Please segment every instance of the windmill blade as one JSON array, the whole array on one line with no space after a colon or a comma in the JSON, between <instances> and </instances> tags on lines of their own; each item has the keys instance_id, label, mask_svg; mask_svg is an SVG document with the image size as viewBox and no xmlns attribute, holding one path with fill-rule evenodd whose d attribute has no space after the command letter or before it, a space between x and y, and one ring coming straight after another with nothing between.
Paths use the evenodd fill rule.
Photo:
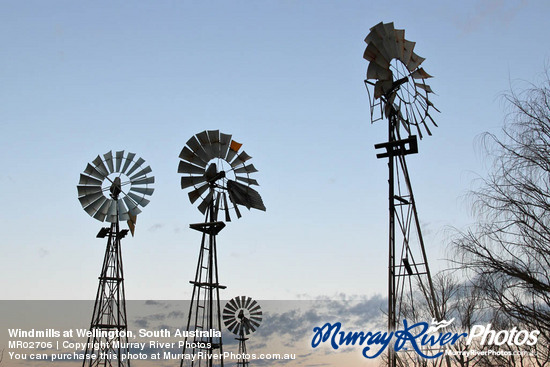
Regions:
<instances>
[{"instance_id":1,"label":"windmill blade","mask_svg":"<svg viewBox=\"0 0 550 367\"><path fill-rule=\"evenodd\" d=\"M423 68L419 68L417 69L411 73L411 77L415 79L423 79L432 78L432 76L427 73Z\"/></svg>"},{"instance_id":2,"label":"windmill blade","mask_svg":"<svg viewBox=\"0 0 550 367\"><path fill-rule=\"evenodd\" d=\"M90 216L94 216L97 211L101 208L105 201L106 201L110 200L103 196L103 195L99 197L89 205L84 208L84 209Z\"/></svg>"},{"instance_id":3,"label":"windmill blade","mask_svg":"<svg viewBox=\"0 0 550 367\"><path fill-rule=\"evenodd\" d=\"M212 148L213 157L215 157L219 158L220 156L221 143L220 142L220 134L219 130L208 130L207 132L209 141Z\"/></svg>"},{"instance_id":4,"label":"windmill blade","mask_svg":"<svg viewBox=\"0 0 550 367\"><path fill-rule=\"evenodd\" d=\"M197 155L186 146L182 149L182 150L179 156L182 159L189 162L199 166L204 168L207 164L207 160L206 162Z\"/></svg>"},{"instance_id":5,"label":"windmill blade","mask_svg":"<svg viewBox=\"0 0 550 367\"><path fill-rule=\"evenodd\" d=\"M231 167L235 168L238 165L242 164L246 161L252 158L252 157L248 155L245 151L243 151L235 158L233 162L230 163Z\"/></svg>"},{"instance_id":6,"label":"windmill blade","mask_svg":"<svg viewBox=\"0 0 550 367\"><path fill-rule=\"evenodd\" d=\"M197 155L202 161L207 162L212 158L209 153L205 150L205 146L194 136L192 136L186 143L196 156Z\"/></svg>"},{"instance_id":7,"label":"windmill blade","mask_svg":"<svg viewBox=\"0 0 550 367\"><path fill-rule=\"evenodd\" d=\"M122 221L126 221L130 218L128 214L128 210L125 205L123 200L119 200L115 202L117 202L118 210L118 220Z\"/></svg>"},{"instance_id":8,"label":"windmill blade","mask_svg":"<svg viewBox=\"0 0 550 367\"><path fill-rule=\"evenodd\" d=\"M135 153L131 153L129 152L127 156L121 171L120 172L125 174L125 173L129 166L133 161L134 158L136 154Z\"/></svg>"},{"instance_id":9,"label":"windmill blade","mask_svg":"<svg viewBox=\"0 0 550 367\"><path fill-rule=\"evenodd\" d=\"M406 64L407 69L411 72L415 70L424 60L426 59L412 52L411 58L409 62L409 63Z\"/></svg>"},{"instance_id":10,"label":"windmill blade","mask_svg":"<svg viewBox=\"0 0 550 367\"><path fill-rule=\"evenodd\" d=\"M100 172L90 164L88 163L84 172L86 174L93 177L98 179L102 181L107 176Z\"/></svg>"},{"instance_id":11,"label":"windmill blade","mask_svg":"<svg viewBox=\"0 0 550 367\"><path fill-rule=\"evenodd\" d=\"M194 203L209 187L209 185L205 183L200 186L199 186L194 190L190 192L189 193L188 195L191 202L192 203Z\"/></svg>"},{"instance_id":12,"label":"windmill blade","mask_svg":"<svg viewBox=\"0 0 550 367\"><path fill-rule=\"evenodd\" d=\"M141 166L145 161L144 159L140 158L138 158L136 162L134 164L128 171L126 174L128 176L129 176Z\"/></svg>"},{"instance_id":13,"label":"windmill blade","mask_svg":"<svg viewBox=\"0 0 550 367\"><path fill-rule=\"evenodd\" d=\"M115 154L115 168L116 172L121 172L121 167L123 159L124 153L124 151L117 151Z\"/></svg>"},{"instance_id":14,"label":"windmill blade","mask_svg":"<svg viewBox=\"0 0 550 367\"><path fill-rule=\"evenodd\" d=\"M224 191L223 193L223 203L225 214L225 220L226 222L230 222L231 220L229 212L229 209L227 201L226 193Z\"/></svg>"},{"instance_id":15,"label":"windmill blade","mask_svg":"<svg viewBox=\"0 0 550 367\"><path fill-rule=\"evenodd\" d=\"M78 199L84 209L98 199L98 198L105 197L102 192L98 192L96 193L80 197Z\"/></svg>"},{"instance_id":16,"label":"windmill blade","mask_svg":"<svg viewBox=\"0 0 550 367\"><path fill-rule=\"evenodd\" d=\"M225 159L227 155L230 145L232 135L221 133L220 134L220 151L219 158Z\"/></svg>"},{"instance_id":17,"label":"windmill blade","mask_svg":"<svg viewBox=\"0 0 550 367\"><path fill-rule=\"evenodd\" d=\"M184 189L188 187L193 186L206 181L206 177L204 175L202 176L185 176L181 177L181 188Z\"/></svg>"},{"instance_id":18,"label":"windmill blade","mask_svg":"<svg viewBox=\"0 0 550 367\"><path fill-rule=\"evenodd\" d=\"M217 221L220 205L221 197L221 193L219 192L217 192L216 197L216 201L214 207L214 221Z\"/></svg>"},{"instance_id":19,"label":"windmill blade","mask_svg":"<svg viewBox=\"0 0 550 367\"><path fill-rule=\"evenodd\" d=\"M142 196L139 196L131 192L128 192L127 196L128 196L137 204L143 207L144 207L150 203L150 200L147 199Z\"/></svg>"},{"instance_id":20,"label":"windmill blade","mask_svg":"<svg viewBox=\"0 0 550 367\"><path fill-rule=\"evenodd\" d=\"M213 191L211 190L206 197L201 203L198 207L202 214L205 214L206 212L206 211L213 200Z\"/></svg>"},{"instance_id":21,"label":"windmill blade","mask_svg":"<svg viewBox=\"0 0 550 367\"><path fill-rule=\"evenodd\" d=\"M252 164L247 165L242 167L240 167L234 170L235 173L254 173L259 171L253 166L255 165Z\"/></svg>"},{"instance_id":22,"label":"windmill blade","mask_svg":"<svg viewBox=\"0 0 550 367\"><path fill-rule=\"evenodd\" d=\"M230 143L229 150L228 152L225 160L228 162L231 162L237 153L240 148L241 148L242 144L232 140Z\"/></svg>"},{"instance_id":23,"label":"windmill blade","mask_svg":"<svg viewBox=\"0 0 550 367\"><path fill-rule=\"evenodd\" d=\"M419 88L420 88L424 90L428 93L434 93L430 86L424 83L415 83L415 85Z\"/></svg>"},{"instance_id":24,"label":"windmill blade","mask_svg":"<svg viewBox=\"0 0 550 367\"><path fill-rule=\"evenodd\" d=\"M106 167L100 156L99 155L91 162L95 165L95 169L99 172L105 177L109 175L109 172L108 172Z\"/></svg>"},{"instance_id":25,"label":"windmill blade","mask_svg":"<svg viewBox=\"0 0 550 367\"><path fill-rule=\"evenodd\" d=\"M80 174L80 178L79 183L81 185L98 186L101 187L102 183L102 180L99 180L95 178L82 174Z\"/></svg>"},{"instance_id":26,"label":"windmill blade","mask_svg":"<svg viewBox=\"0 0 550 367\"><path fill-rule=\"evenodd\" d=\"M100 186L86 186L78 185L77 188L78 196L80 197L94 194L99 192L100 194L102 191L102 187Z\"/></svg>"},{"instance_id":27,"label":"windmill blade","mask_svg":"<svg viewBox=\"0 0 550 367\"><path fill-rule=\"evenodd\" d=\"M151 195L153 194L154 190L153 188L146 188L136 187L132 186L129 190L130 191L138 192L139 193L150 196Z\"/></svg>"},{"instance_id":28,"label":"windmill blade","mask_svg":"<svg viewBox=\"0 0 550 367\"><path fill-rule=\"evenodd\" d=\"M245 182L249 184L250 185L254 185L259 186L258 182L254 179L248 178L249 177L236 176L236 178L237 180Z\"/></svg>"},{"instance_id":29,"label":"windmill blade","mask_svg":"<svg viewBox=\"0 0 550 367\"><path fill-rule=\"evenodd\" d=\"M105 162L106 163L109 170L109 173L113 173L114 171L114 165L112 151L108 151L110 152L104 154Z\"/></svg>"},{"instance_id":30,"label":"windmill blade","mask_svg":"<svg viewBox=\"0 0 550 367\"><path fill-rule=\"evenodd\" d=\"M130 215L132 216L136 216L142 212L139 208L137 203L132 200L129 196L125 195L124 197L123 195L123 200L125 203L128 209L128 214L129 214L128 218L127 218L123 220L128 220L130 219Z\"/></svg>"},{"instance_id":31,"label":"windmill blade","mask_svg":"<svg viewBox=\"0 0 550 367\"><path fill-rule=\"evenodd\" d=\"M188 163L182 160L179 162L178 169L178 173L199 174L203 174L204 172L204 168L199 167L193 164Z\"/></svg>"},{"instance_id":32,"label":"windmill blade","mask_svg":"<svg viewBox=\"0 0 550 367\"><path fill-rule=\"evenodd\" d=\"M103 222L108 212L108 210L111 204L111 200L109 200L106 198L104 199L106 199L93 217L94 218L102 222Z\"/></svg>"},{"instance_id":33,"label":"windmill blade","mask_svg":"<svg viewBox=\"0 0 550 367\"><path fill-rule=\"evenodd\" d=\"M130 180L133 180L139 177L144 176L147 174L152 172L152 170L150 166L148 166L146 167L128 178L130 178Z\"/></svg>"},{"instance_id":34,"label":"windmill blade","mask_svg":"<svg viewBox=\"0 0 550 367\"><path fill-rule=\"evenodd\" d=\"M151 184L155 182L155 178L152 176L150 177L148 177L141 179L136 180L131 183L133 185L142 185Z\"/></svg>"},{"instance_id":35,"label":"windmill blade","mask_svg":"<svg viewBox=\"0 0 550 367\"><path fill-rule=\"evenodd\" d=\"M372 62L370 62L368 67L367 70L367 79L386 80L391 80L392 78L392 73L390 69L389 68L385 68L376 63Z\"/></svg>"}]
</instances>

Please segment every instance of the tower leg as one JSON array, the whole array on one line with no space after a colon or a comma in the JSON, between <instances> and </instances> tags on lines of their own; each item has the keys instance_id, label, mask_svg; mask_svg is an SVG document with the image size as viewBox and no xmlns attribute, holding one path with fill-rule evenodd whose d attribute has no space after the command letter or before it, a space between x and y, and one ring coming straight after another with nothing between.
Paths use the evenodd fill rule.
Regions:
<instances>
[{"instance_id":1,"label":"tower leg","mask_svg":"<svg viewBox=\"0 0 550 367\"><path fill-rule=\"evenodd\" d=\"M95 354L97 358L84 360L82 366L130 367L130 360L121 357L128 354L127 319L125 299L124 281L121 248L120 241L123 236L119 230L119 221L110 225L104 260L99 280L99 284L90 327L90 335L87 341L85 354Z\"/></svg>"}]
</instances>

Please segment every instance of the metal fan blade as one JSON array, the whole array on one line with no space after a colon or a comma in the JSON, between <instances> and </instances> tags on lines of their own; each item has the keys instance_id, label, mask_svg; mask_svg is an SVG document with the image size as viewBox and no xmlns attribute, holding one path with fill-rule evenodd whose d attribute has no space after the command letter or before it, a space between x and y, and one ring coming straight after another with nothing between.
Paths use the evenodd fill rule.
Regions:
<instances>
[{"instance_id":1,"label":"metal fan blade","mask_svg":"<svg viewBox=\"0 0 550 367\"><path fill-rule=\"evenodd\" d=\"M226 194L227 193L223 192L223 203L225 214L225 220L226 222L230 222L231 220L230 216L229 211Z\"/></svg>"},{"instance_id":2,"label":"metal fan blade","mask_svg":"<svg viewBox=\"0 0 550 367\"><path fill-rule=\"evenodd\" d=\"M370 62L368 67L367 70L367 79L386 80L392 80L392 71L388 68L384 68L376 63L372 62Z\"/></svg>"},{"instance_id":3,"label":"metal fan blade","mask_svg":"<svg viewBox=\"0 0 550 367\"><path fill-rule=\"evenodd\" d=\"M134 191L145 195L149 195L149 196L153 194L154 190L153 188L149 188L133 187L133 186L128 190L130 191Z\"/></svg>"},{"instance_id":4,"label":"metal fan blade","mask_svg":"<svg viewBox=\"0 0 550 367\"><path fill-rule=\"evenodd\" d=\"M237 320L235 319L228 325L227 326L228 330L229 330L233 333L238 334L238 329L239 325Z\"/></svg>"},{"instance_id":5,"label":"metal fan blade","mask_svg":"<svg viewBox=\"0 0 550 367\"><path fill-rule=\"evenodd\" d=\"M96 212L100 209L104 202L108 200L105 196L101 195L103 196L99 197L89 205L84 208L84 209L90 216L94 216Z\"/></svg>"},{"instance_id":6,"label":"metal fan blade","mask_svg":"<svg viewBox=\"0 0 550 367\"><path fill-rule=\"evenodd\" d=\"M193 203L208 189L209 185L205 183L201 186L199 186L194 190L188 193L189 198L191 202L192 203Z\"/></svg>"},{"instance_id":7,"label":"metal fan blade","mask_svg":"<svg viewBox=\"0 0 550 367\"><path fill-rule=\"evenodd\" d=\"M129 193L127 195L132 199L139 205L143 207L144 207L150 203L150 200L143 198L145 197L139 196L131 192L127 192Z\"/></svg>"},{"instance_id":8,"label":"metal fan blade","mask_svg":"<svg viewBox=\"0 0 550 367\"><path fill-rule=\"evenodd\" d=\"M240 167L234 170L235 173L251 173L258 172L258 170L253 166L255 165L251 164L241 167Z\"/></svg>"},{"instance_id":9,"label":"metal fan blade","mask_svg":"<svg viewBox=\"0 0 550 367\"><path fill-rule=\"evenodd\" d=\"M242 144L232 140L230 143L229 150L227 154L226 159L227 162L231 162L237 153L238 151L242 146Z\"/></svg>"},{"instance_id":10,"label":"metal fan blade","mask_svg":"<svg viewBox=\"0 0 550 367\"><path fill-rule=\"evenodd\" d=\"M128 176L129 176L141 166L145 161L144 159L140 158L138 158L136 162L134 164L128 171L126 174Z\"/></svg>"},{"instance_id":11,"label":"metal fan blade","mask_svg":"<svg viewBox=\"0 0 550 367\"><path fill-rule=\"evenodd\" d=\"M412 52L411 58L408 64L406 64L407 69L411 72L412 72L426 59Z\"/></svg>"},{"instance_id":12,"label":"metal fan blade","mask_svg":"<svg viewBox=\"0 0 550 367\"><path fill-rule=\"evenodd\" d=\"M215 158L220 156L220 146L221 148L220 139L220 134L219 130L208 130L207 132L209 140L213 150L213 154Z\"/></svg>"},{"instance_id":13,"label":"metal fan blade","mask_svg":"<svg viewBox=\"0 0 550 367\"><path fill-rule=\"evenodd\" d=\"M205 170L202 168L186 162L182 160L179 162L178 169L178 173L200 174L203 174Z\"/></svg>"},{"instance_id":14,"label":"metal fan blade","mask_svg":"<svg viewBox=\"0 0 550 367\"><path fill-rule=\"evenodd\" d=\"M428 93L434 93L430 86L426 84L422 83L415 83L415 86L424 90Z\"/></svg>"},{"instance_id":15,"label":"metal fan blade","mask_svg":"<svg viewBox=\"0 0 550 367\"><path fill-rule=\"evenodd\" d=\"M134 158L136 154L135 153L131 153L129 152L127 156L121 171L119 172L124 173L125 173L129 166L133 161Z\"/></svg>"},{"instance_id":16,"label":"metal fan blade","mask_svg":"<svg viewBox=\"0 0 550 367\"><path fill-rule=\"evenodd\" d=\"M129 216L130 215L135 216L141 213L141 211L138 206L138 203L137 203L132 200L127 196L124 196L123 199L128 209ZM128 220L129 218L128 219L124 219L124 220Z\"/></svg>"},{"instance_id":17,"label":"metal fan blade","mask_svg":"<svg viewBox=\"0 0 550 367\"><path fill-rule=\"evenodd\" d=\"M98 199L98 198L105 197L102 192L98 192L96 193L80 197L78 199L80 202L83 208L85 208Z\"/></svg>"},{"instance_id":18,"label":"metal fan blade","mask_svg":"<svg viewBox=\"0 0 550 367\"><path fill-rule=\"evenodd\" d=\"M108 151L110 152L104 154L105 162L106 163L109 170L109 173L113 173L114 171L114 165L112 151Z\"/></svg>"},{"instance_id":19,"label":"metal fan blade","mask_svg":"<svg viewBox=\"0 0 550 367\"><path fill-rule=\"evenodd\" d=\"M79 197L94 194L99 192L100 194L102 191L102 187L100 186L86 186L78 185L77 187L78 195Z\"/></svg>"},{"instance_id":20,"label":"metal fan blade","mask_svg":"<svg viewBox=\"0 0 550 367\"><path fill-rule=\"evenodd\" d=\"M253 301L250 297L246 297L246 299L243 295L242 300L243 298L243 308L247 309L248 310L250 305L252 302Z\"/></svg>"},{"instance_id":21,"label":"metal fan blade","mask_svg":"<svg viewBox=\"0 0 550 367\"><path fill-rule=\"evenodd\" d=\"M230 198L233 202L237 204L246 206L248 209L253 208L260 210L265 211L266 209L260 196L258 192L251 188L246 185L236 182L237 181L227 180L227 189L229 193Z\"/></svg>"},{"instance_id":22,"label":"metal fan blade","mask_svg":"<svg viewBox=\"0 0 550 367\"><path fill-rule=\"evenodd\" d=\"M415 79L423 79L432 78L432 76L427 73L423 68L419 68L412 73L411 72L411 77Z\"/></svg>"},{"instance_id":23,"label":"metal fan blade","mask_svg":"<svg viewBox=\"0 0 550 367\"><path fill-rule=\"evenodd\" d=\"M109 172L108 172L106 167L100 156L99 155L91 162L95 165L95 169L106 177L107 176L109 175Z\"/></svg>"},{"instance_id":24,"label":"metal fan blade","mask_svg":"<svg viewBox=\"0 0 550 367\"><path fill-rule=\"evenodd\" d=\"M184 189L188 187L193 186L200 183L205 182L206 180L205 176L183 176L185 177L181 177L181 188Z\"/></svg>"},{"instance_id":25,"label":"metal fan blade","mask_svg":"<svg viewBox=\"0 0 550 367\"><path fill-rule=\"evenodd\" d=\"M231 167L234 168L238 165L242 164L243 163L252 158L252 157L248 155L245 151L243 151L235 158L233 162L230 163Z\"/></svg>"},{"instance_id":26,"label":"metal fan blade","mask_svg":"<svg viewBox=\"0 0 550 367\"><path fill-rule=\"evenodd\" d=\"M113 200L110 200L110 205L107 213L107 217L109 218L113 216L116 216L117 202Z\"/></svg>"},{"instance_id":27,"label":"metal fan blade","mask_svg":"<svg viewBox=\"0 0 550 367\"><path fill-rule=\"evenodd\" d=\"M124 204L123 200L119 200L117 201L118 209L118 220L122 221L126 221L129 220L128 210Z\"/></svg>"},{"instance_id":28,"label":"metal fan blade","mask_svg":"<svg viewBox=\"0 0 550 367\"><path fill-rule=\"evenodd\" d=\"M120 170L123 159L124 153L124 151L117 151L115 154L115 168L116 172L120 172L122 170Z\"/></svg>"},{"instance_id":29,"label":"metal fan blade","mask_svg":"<svg viewBox=\"0 0 550 367\"><path fill-rule=\"evenodd\" d=\"M155 178L152 176L153 177L148 177L141 179L136 180L132 182L132 185L136 185L151 184L155 182Z\"/></svg>"},{"instance_id":30,"label":"metal fan blade","mask_svg":"<svg viewBox=\"0 0 550 367\"><path fill-rule=\"evenodd\" d=\"M102 184L102 180L95 179L95 178L82 174L80 174L80 177L79 184L84 185L97 186L101 186Z\"/></svg>"},{"instance_id":31,"label":"metal fan blade","mask_svg":"<svg viewBox=\"0 0 550 367\"><path fill-rule=\"evenodd\" d=\"M371 42L371 44L370 42L365 50L363 57L368 61L377 63L381 68L388 69L390 64L388 60L384 57L375 45L375 44Z\"/></svg>"},{"instance_id":32,"label":"metal fan blade","mask_svg":"<svg viewBox=\"0 0 550 367\"><path fill-rule=\"evenodd\" d=\"M186 146L182 149L182 150L179 156L182 159L189 162L199 166L204 168L207 164L207 160L206 162L203 160Z\"/></svg>"},{"instance_id":33,"label":"metal fan blade","mask_svg":"<svg viewBox=\"0 0 550 367\"><path fill-rule=\"evenodd\" d=\"M237 301L234 297L234 299L231 299L228 303L232 305L234 307L235 311L239 309L240 308L238 302L237 304L238 300L237 298Z\"/></svg>"},{"instance_id":34,"label":"metal fan blade","mask_svg":"<svg viewBox=\"0 0 550 367\"><path fill-rule=\"evenodd\" d=\"M107 176L100 172L90 164L88 163L85 170L84 169L84 173L88 175L96 178L101 180L102 181Z\"/></svg>"},{"instance_id":35,"label":"metal fan blade","mask_svg":"<svg viewBox=\"0 0 550 367\"><path fill-rule=\"evenodd\" d=\"M254 185L259 186L258 182L254 179L253 179L246 177L236 176L236 178L237 180L245 182L249 184L250 185Z\"/></svg>"},{"instance_id":36,"label":"metal fan blade","mask_svg":"<svg viewBox=\"0 0 550 367\"><path fill-rule=\"evenodd\" d=\"M148 166L133 175L130 178L129 176L130 180L133 180L137 178L145 175L152 172L152 170L150 166Z\"/></svg>"},{"instance_id":37,"label":"metal fan blade","mask_svg":"<svg viewBox=\"0 0 550 367\"><path fill-rule=\"evenodd\" d=\"M198 207L198 208L201 212L201 213L205 214L208 208L213 200L213 191L210 191L208 195L206 197Z\"/></svg>"},{"instance_id":38,"label":"metal fan blade","mask_svg":"<svg viewBox=\"0 0 550 367\"><path fill-rule=\"evenodd\" d=\"M403 61L404 51L405 33L404 29L395 29L395 38L397 53L397 58L402 61Z\"/></svg>"},{"instance_id":39,"label":"metal fan blade","mask_svg":"<svg viewBox=\"0 0 550 367\"><path fill-rule=\"evenodd\" d=\"M226 158L229 148L231 140L232 135L220 133L220 153L218 157L224 159Z\"/></svg>"},{"instance_id":40,"label":"metal fan blade","mask_svg":"<svg viewBox=\"0 0 550 367\"><path fill-rule=\"evenodd\" d=\"M111 200L107 200L107 198L104 199L106 199L93 217L98 220L102 222L104 221L111 203Z\"/></svg>"},{"instance_id":41,"label":"metal fan blade","mask_svg":"<svg viewBox=\"0 0 550 367\"><path fill-rule=\"evenodd\" d=\"M212 158L207 152L204 148L204 145L194 136L192 136L186 143L193 152L196 155L202 160L206 162L207 162Z\"/></svg>"}]
</instances>

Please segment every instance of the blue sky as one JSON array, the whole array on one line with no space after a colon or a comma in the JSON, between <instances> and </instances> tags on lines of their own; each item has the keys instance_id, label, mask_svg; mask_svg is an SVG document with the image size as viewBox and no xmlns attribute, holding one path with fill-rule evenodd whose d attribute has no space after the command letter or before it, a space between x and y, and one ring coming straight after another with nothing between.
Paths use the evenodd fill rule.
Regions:
<instances>
[{"instance_id":1,"label":"blue sky","mask_svg":"<svg viewBox=\"0 0 550 367\"><path fill-rule=\"evenodd\" d=\"M324 296L384 294L386 287L387 172L385 162L376 159L373 144L385 141L385 123L370 124L368 97L363 84L367 63L362 57L369 28L383 20L406 30L406 39L417 42L415 52L427 59L422 66L435 77L428 82L437 95L431 99L440 110L434 135L420 141L420 153L408 160L432 268L444 268L446 227L463 226L471 221L464 196L476 175L488 168L474 142L483 131L498 132L507 111L500 95L512 86L522 86L525 81L538 81L550 57L547 18L550 5L541 1L392 2L348 1L137 1L133 2L3 1L0 5L0 40L3 50L0 59L0 152L2 159L0 224L1 275L5 280L3 299L92 299L95 295L105 242L94 237L102 224L88 216L81 208L76 191L79 174L95 156L115 149L135 152L150 164L156 179L154 195L138 221L136 236L123 241L127 299L184 299L189 297L201 238L187 226L201 221L202 215L179 188L178 153L192 135L207 129L219 129L241 143L260 172L255 175L268 212L250 211L226 227L217 239L221 282L228 286L224 299L243 293L257 299L290 299Z\"/></svg>"}]
</instances>

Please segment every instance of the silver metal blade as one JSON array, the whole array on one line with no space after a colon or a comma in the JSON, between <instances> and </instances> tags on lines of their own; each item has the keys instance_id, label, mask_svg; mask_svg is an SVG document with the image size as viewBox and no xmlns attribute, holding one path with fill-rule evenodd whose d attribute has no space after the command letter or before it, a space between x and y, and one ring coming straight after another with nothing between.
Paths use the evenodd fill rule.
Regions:
<instances>
[{"instance_id":1,"label":"silver metal blade","mask_svg":"<svg viewBox=\"0 0 550 367\"><path fill-rule=\"evenodd\" d=\"M127 195L132 199L139 205L143 207L144 207L150 203L150 200L146 199L142 196L139 196L129 191Z\"/></svg>"},{"instance_id":2,"label":"silver metal blade","mask_svg":"<svg viewBox=\"0 0 550 367\"><path fill-rule=\"evenodd\" d=\"M196 134L197 139L198 139L202 146L209 144L208 135L206 131L199 132L201 133Z\"/></svg>"},{"instance_id":3,"label":"silver metal blade","mask_svg":"<svg viewBox=\"0 0 550 367\"><path fill-rule=\"evenodd\" d=\"M98 198L105 197L102 192L97 192L99 193L96 193L80 197L78 199L80 202L83 208L85 208L98 199Z\"/></svg>"},{"instance_id":4,"label":"silver metal blade","mask_svg":"<svg viewBox=\"0 0 550 367\"><path fill-rule=\"evenodd\" d=\"M117 201L118 209L118 219L121 221L125 221L129 220L128 210L124 204L123 200L119 200Z\"/></svg>"},{"instance_id":5,"label":"silver metal blade","mask_svg":"<svg viewBox=\"0 0 550 367\"><path fill-rule=\"evenodd\" d=\"M192 163L201 167L206 167L207 164L207 160L206 162L197 155L186 146L182 149L182 150L179 156L182 159L188 162Z\"/></svg>"},{"instance_id":6,"label":"silver metal blade","mask_svg":"<svg viewBox=\"0 0 550 367\"><path fill-rule=\"evenodd\" d=\"M128 209L128 213L133 216L135 216L141 213L141 211L136 203L127 196L124 196L123 199ZM129 218L128 219L124 219L124 220L128 220Z\"/></svg>"},{"instance_id":7,"label":"silver metal blade","mask_svg":"<svg viewBox=\"0 0 550 367\"><path fill-rule=\"evenodd\" d=\"M178 168L178 173L203 174L205 172L204 168L199 167L181 160L179 163Z\"/></svg>"},{"instance_id":8,"label":"silver metal blade","mask_svg":"<svg viewBox=\"0 0 550 367\"><path fill-rule=\"evenodd\" d=\"M130 177L129 176L130 180L133 180L139 177L144 176L147 174L152 172L152 170L150 166L148 166L143 169L139 171Z\"/></svg>"},{"instance_id":9,"label":"silver metal blade","mask_svg":"<svg viewBox=\"0 0 550 367\"><path fill-rule=\"evenodd\" d=\"M83 209L89 214L89 215L93 217L95 214L101 207L106 200L108 200L106 197L102 196L100 197L99 197L89 205Z\"/></svg>"},{"instance_id":10,"label":"silver metal blade","mask_svg":"<svg viewBox=\"0 0 550 367\"><path fill-rule=\"evenodd\" d=\"M111 203L111 200L109 200L106 198L104 199L106 199L93 217L98 220L102 222L104 221Z\"/></svg>"},{"instance_id":11,"label":"silver metal blade","mask_svg":"<svg viewBox=\"0 0 550 367\"><path fill-rule=\"evenodd\" d=\"M201 212L201 213L205 214L213 199L213 191L211 190L206 197L198 207L198 208Z\"/></svg>"},{"instance_id":12,"label":"silver metal blade","mask_svg":"<svg viewBox=\"0 0 550 367\"><path fill-rule=\"evenodd\" d=\"M194 190L188 193L189 198L191 202L192 203L193 203L207 190L209 186L206 183L201 186L199 186Z\"/></svg>"},{"instance_id":13,"label":"silver metal blade","mask_svg":"<svg viewBox=\"0 0 550 367\"><path fill-rule=\"evenodd\" d=\"M102 187L100 186L86 186L78 185L77 187L78 195L79 197L94 194L99 192L100 194L102 191Z\"/></svg>"},{"instance_id":14,"label":"silver metal blade","mask_svg":"<svg viewBox=\"0 0 550 367\"><path fill-rule=\"evenodd\" d=\"M223 195L223 203L225 214L225 220L226 222L230 222L231 221L228 204L226 194L224 190Z\"/></svg>"},{"instance_id":15,"label":"silver metal blade","mask_svg":"<svg viewBox=\"0 0 550 367\"><path fill-rule=\"evenodd\" d=\"M95 169L99 172L105 176L108 176L108 171L103 161L99 155L91 162L95 165Z\"/></svg>"},{"instance_id":16,"label":"silver metal blade","mask_svg":"<svg viewBox=\"0 0 550 367\"><path fill-rule=\"evenodd\" d=\"M220 134L219 130L208 130L207 132L209 140L213 150L213 157L219 157L220 155L220 150L221 146L220 139Z\"/></svg>"},{"instance_id":17,"label":"silver metal blade","mask_svg":"<svg viewBox=\"0 0 550 367\"><path fill-rule=\"evenodd\" d=\"M185 177L181 177L181 188L184 189L186 188L206 181L206 178L203 176L183 176Z\"/></svg>"},{"instance_id":18,"label":"silver metal blade","mask_svg":"<svg viewBox=\"0 0 550 367\"><path fill-rule=\"evenodd\" d=\"M109 173L113 173L114 171L114 165L112 151L108 151L110 152L104 154L105 162L106 163L109 170Z\"/></svg>"},{"instance_id":19,"label":"silver metal blade","mask_svg":"<svg viewBox=\"0 0 550 367\"><path fill-rule=\"evenodd\" d=\"M232 136L228 134L225 134L221 133L220 136L220 151L219 158L225 159L227 155L229 148Z\"/></svg>"},{"instance_id":20,"label":"silver metal blade","mask_svg":"<svg viewBox=\"0 0 550 367\"><path fill-rule=\"evenodd\" d=\"M102 173L100 172L90 164L88 163L84 172L86 174L90 176L94 177L103 181L106 176Z\"/></svg>"},{"instance_id":21,"label":"silver metal blade","mask_svg":"<svg viewBox=\"0 0 550 367\"><path fill-rule=\"evenodd\" d=\"M128 176L129 176L141 166L145 161L144 159L140 158L138 158L136 162L134 164L128 171L126 174Z\"/></svg>"},{"instance_id":22,"label":"silver metal blade","mask_svg":"<svg viewBox=\"0 0 550 367\"><path fill-rule=\"evenodd\" d=\"M127 156L121 171L119 172L124 173L125 173L128 168L133 161L134 158L136 154L134 153L129 152Z\"/></svg>"},{"instance_id":23,"label":"silver metal blade","mask_svg":"<svg viewBox=\"0 0 550 367\"><path fill-rule=\"evenodd\" d=\"M95 178L82 174L80 174L80 177L79 184L83 185L100 186L101 186L102 182L102 180L99 180Z\"/></svg>"},{"instance_id":24,"label":"silver metal blade","mask_svg":"<svg viewBox=\"0 0 550 367\"><path fill-rule=\"evenodd\" d=\"M255 185L259 186L258 182L254 179L253 179L246 177L236 176L236 179L239 181L245 182L249 184L250 185Z\"/></svg>"},{"instance_id":25,"label":"silver metal blade","mask_svg":"<svg viewBox=\"0 0 550 367\"><path fill-rule=\"evenodd\" d=\"M116 216L116 211L117 205L116 201L112 200L110 200L110 203L109 208L107 213L107 217L110 222L110 217Z\"/></svg>"},{"instance_id":26,"label":"silver metal blade","mask_svg":"<svg viewBox=\"0 0 550 367\"><path fill-rule=\"evenodd\" d=\"M242 144L232 140L230 143L229 150L228 152L225 160L228 162L231 162L239 150L242 146Z\"/></svg>"},{"instance_id":27,"label":"silver metal blade","mask_svg":"<svg viewBox=\"0 0 550 367\"><path fill-rule=\"evenodd\" d=\"M411 58L408 64L406 64L408 70L412 72L413 71L426 59L412 52Z\"/></svg>"},{"instance_id":28,"label":"silver metal blade","mask_svg":"<svg viewBox=\"0 0 550 367\"><path fill-rule=\"evenodd\" d=\"M120 172L121 170L121 165L123 160L124 152L125 151L117 151L115 154L115 168L116 172Z\"/></svg>"},{"instance_id":29,"label":"silver metal blade","mask_svg":"<svg viewBox=\"0 0 550 367\"><path fill-rule=\"evenodd\" d=\"M151 184L155 182L155 180L154 176L153 176L145 178L136 180L132 182L133 187L134 186L136 185Z\"/></svg>"},{"instance_id":30,"label":"silver metal blade","mask_svg":"<svg viewBox=\"0 0 550 367\"><path fill-rule=\"evenodd\" d=\"M236 167L236 166L241 164L252 158L252 157L248 155L245 151L243 151L235 158L233 162L230 163L231 167Z\"/></svg>"},{"instance_id":31,"label":"silver metal blade","mask_svg":"<svg viewBox=\"0 0 550 367\"><path fill-rule=\"evenodd\" d=\"M208 153L204 150L204 145L194 136L193 136L186 142L189 147L199 158L205 162L208 162L211 158Z\"/></svg>"},{"instance_id":32,"label":"silver metal blade","mask_svg":"<svg viewBox=\"0 0 550 367\"><path fill-rule=\"evenodd\" d=\"M140 193L145 195L149 195L149 196L153 194L154 190L153 188L146 188L136 187L132 186L129 190L130 191L132 191Z\"/></svg>"},{"instance_id":33,"label":"silver metal blade","mask_svg":"<svg viewBox=\"0 0 550 367\"><path fill-rule=\"evenodd\" d=\"M253 166L255 165L251 164L241 167L240 167L234 170L235 173L251 173L258 172L258 170Z\"/></svg>"}]
</instances>

